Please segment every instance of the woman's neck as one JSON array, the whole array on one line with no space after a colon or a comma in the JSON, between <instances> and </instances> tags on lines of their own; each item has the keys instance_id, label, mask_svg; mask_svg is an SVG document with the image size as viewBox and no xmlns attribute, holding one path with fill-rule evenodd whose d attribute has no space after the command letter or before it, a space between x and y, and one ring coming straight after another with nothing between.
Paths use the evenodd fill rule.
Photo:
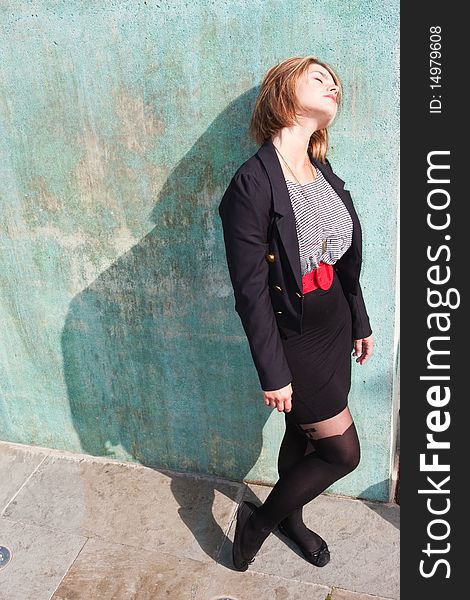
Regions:
<instances>
[{"instance_id":1,"label":"woman's neck","mask_svg":"<svg viewBox=\"0 0 470 600\"><path fill-rule=\"evenodd\" d=\"M272 141L274 145L280 152L291 168L296 172L301 172L305 168L307 152L310 140L311 133L304 130L291 131L293 130L285 127L272 136Z\"/></svg>"}]
</instances>

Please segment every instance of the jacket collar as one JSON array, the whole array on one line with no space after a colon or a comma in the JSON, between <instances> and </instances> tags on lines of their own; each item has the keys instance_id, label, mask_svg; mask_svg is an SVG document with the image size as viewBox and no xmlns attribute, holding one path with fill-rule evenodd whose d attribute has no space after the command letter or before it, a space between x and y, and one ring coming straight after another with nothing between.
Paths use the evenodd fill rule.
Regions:
<instances>
[{"instance_id":1,"label":"jacket collar","mask_svg":"<svg viewBox=\"0 0 470 600\"><path fill-rule=\"evenodd\" d=\"M271 185L274 211L278 214L277 227L297 283L299 290L302 291L302 281L299 250L295 221L295 216L293 211L287 186L278 156L271 138L267 138L256 153L266 169ZM355 222L354 208L348 191L344 189L344 181L334 174L332 168L312 157L311 162L321 171L323 175L342 200L353 218L353 227Z\"/></svg>"}]
</instances>

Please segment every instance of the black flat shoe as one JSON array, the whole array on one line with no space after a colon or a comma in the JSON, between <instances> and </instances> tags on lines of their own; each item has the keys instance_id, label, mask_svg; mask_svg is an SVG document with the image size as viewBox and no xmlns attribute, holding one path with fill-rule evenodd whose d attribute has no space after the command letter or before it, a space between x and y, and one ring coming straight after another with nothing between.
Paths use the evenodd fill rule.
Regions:
<instances>
[{"instance_id":1,"label":"black flat shoe","mask_svg":"<svg viewBox=\"0 0 470 600\"><path fill-rule=\"evenodd\" d=\"M237 512L237 519L236 526L232 548L232 557L235 568L239 571L246 571L249 565L255 560L254 556L251 560L246 560L243 556L241 546L241 535L246 523L251 515L256 509L255 505L246 501L242 501L239 506Z\"/></svg>"},{"instance_id":2,"label":"black flat shoe","mask_svg":"<svg viewBox=\"0 0 470 600\"><path fill-rule=\"evenodd\" d=\"M327 544L323 538L319 538L323 541L320 547L316 552L311 552L307 550L291 538L280 522L278 525L278 530L284 535L296 544L301 550L303 555L307 561L316 566L321 567L325 566L330 560L330 553Z\"/></svg>"}]
</instances>

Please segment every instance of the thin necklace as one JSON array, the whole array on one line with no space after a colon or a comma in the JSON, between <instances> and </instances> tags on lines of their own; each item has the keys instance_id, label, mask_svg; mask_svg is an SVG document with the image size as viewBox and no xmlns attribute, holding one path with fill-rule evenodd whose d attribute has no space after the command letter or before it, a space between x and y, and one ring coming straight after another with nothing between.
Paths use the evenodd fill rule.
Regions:
<instances>
[{"instance_id":1,"label":"thin necklace","mask_svg":"<svg viewBox=\"0 0 470 600\"><path fill-rule=\"evenodd\" d=\"M290 167L276 146L273 144L276 150L279 154L284 163L295 179L298 184L301 185L295 174ZM309 159L308 161L306 156L306 160L309 164L310 169L316 180L316 174L313 169L313 165Z\"/></svg>"},{"instance_id":2,"label":"thin necklace","mask_svg":"<svg viewBox=\"0 0 470 600\"><path fill-rule=\"evenodd\" d=\"M287 168L293 176L298 184L299 184L301 193L308 204L309 200L305 195L303 191L302 185L297 178L295 174L290 167L276 146L273 144L274 147L280 156ZM323 255L326 251L326 239L323 238L318 241L321 242L322 251ZM311 169L312 175L315 175L315 181L318 174L314 173L313 166L310 160L308 160L309 165ZM319 200L317 199L316 207L317 209L317 214L319 217Z\"/></svg>"}]
</instances>

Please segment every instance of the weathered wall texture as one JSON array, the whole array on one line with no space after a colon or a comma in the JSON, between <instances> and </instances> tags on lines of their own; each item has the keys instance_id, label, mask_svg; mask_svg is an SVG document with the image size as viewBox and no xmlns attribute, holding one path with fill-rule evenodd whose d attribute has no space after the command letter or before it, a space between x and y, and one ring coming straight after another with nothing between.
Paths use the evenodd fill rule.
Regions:
<instances>
[{"instance_id":1,"label":"weathered wall texture","mask_svg":"<svg viewBox=\"0 0 470 600\"><path fill-rule=\"evenodd\" d=\"M352 194L364 231L363 288L376 340L375 356L362 367L354 363L350 404L362 441L362 465L330 491L381 500L388 499L396 410L393 387L396 358L396 255L398 188L398 2L322 0L312 1L154 2L57 2L1 2L0 109L1 220L0 225L0 439L138 461L152 466L267 482L277 480L276 459L284 425L283 416L265 407L243 329L236 313L225 258L218 204L233 171L257 149L245 133L259 83L267 68L287 56L313 54L336 67L344 80L345 104L333 127L330 160Z\"/></svg>"}]
</instances>

